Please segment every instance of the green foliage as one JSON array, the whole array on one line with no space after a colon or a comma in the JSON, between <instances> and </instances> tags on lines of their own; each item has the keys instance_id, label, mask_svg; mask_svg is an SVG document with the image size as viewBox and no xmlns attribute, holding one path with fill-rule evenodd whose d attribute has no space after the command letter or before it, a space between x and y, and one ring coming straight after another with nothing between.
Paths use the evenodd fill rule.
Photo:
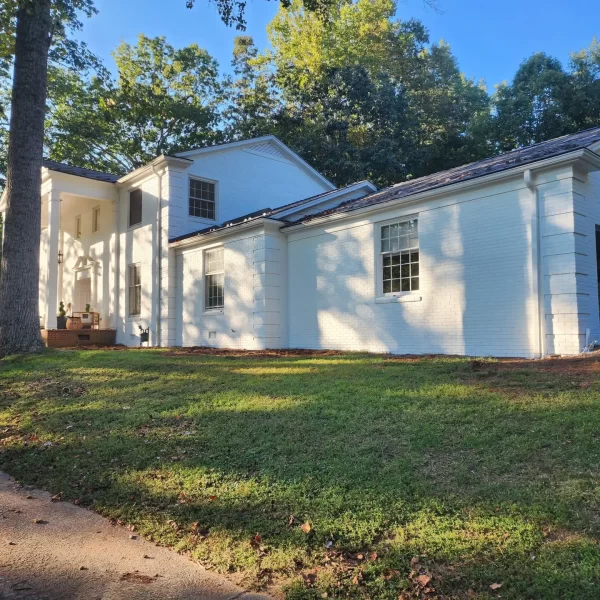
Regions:
<instances>
[{"instance_id":1,"label":"green foliage","mask_svg":"<svg viewBox=\"0 0 600 600\"><path fill-rule=\"evenodd\" d=\"M217 105L220 93L217 64L208 53L194 44L179 50L168 44L164 37L149 38L141 34L135 47L123 42L113 54L119 75L115 81L106 71L90 79L85 79L70 70L58 69L52 71L50 91L51 105L47 127L47 143L51 158L116 173L124 173L145 163L161 154L206 145L219 139Z\"/></svg>"},{"instance_id":2,"label":"green foliage","mask_svg":"<svg viewBox=\"0 0 600 600\"><path fill-rule=\"evenodd\" d=\"M596 600L600 583L600 521L598 486L600 408L600 387L591 362L504 362L486 361L475 370L467 358L406 359L354 354L323 356L217 356L149 350L49 352L39 357L18 357L0 362L0 468L26 483L43 487L130 525L157 543L169 545L216 569L237 574L248 586L285 585L288 598L303 600L323 597L380 600L425 597L490 599L492 582L503 584L499 594L505 599ZM429 573L435 592L424 594L415 577Z\"/></svg>"},{"instance_id":3,"label":"green foliage","mask_svg":"<svg viewBox=\"0 0 600 600\"><path fill-rule=\"evenodd\" d=\"M59 304L58 315L60 317L64 317L66 316L66 312L65 308L64 303L62 300Z\"/></svg>"}]
</instances>

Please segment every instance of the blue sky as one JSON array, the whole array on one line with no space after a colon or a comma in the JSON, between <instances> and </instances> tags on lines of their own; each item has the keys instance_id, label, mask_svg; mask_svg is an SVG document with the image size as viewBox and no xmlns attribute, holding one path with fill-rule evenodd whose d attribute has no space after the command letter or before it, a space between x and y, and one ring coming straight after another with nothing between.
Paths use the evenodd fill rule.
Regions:
<instances>
[{"instance_id":1,"label":"blue sky","mask_svg":"<svg viewBox=\"0 0 600 600\"><path fill-rule=\"evenodd\" d=\"M600 2L594 0L439 0L440 14L428 8L419 0L404 0L398 3L398 17L402 19L415 18L421 19L430 31L432 41L446 40L458 58L461 70L469 77L484 78L491 91L494 84L511 79L522 60L535 52L544 51L566 63L571 52L588 45L594 36L600 37ZM223 71L229 70L234 37L240 33L224 26L219 19L214 5L206 0L197 0L193 10L185 9L185 0L95 0L99 14L85 22L81 37L88 42L91 49L105 59L108 67L113 67L110 53L121 40L133 43L140 32L150 36L165 35L172 45L181 46L196 42L218 60ZM252 35L260 49L267 45L265 27L277 11L278 1L247 0L247 34Z\"/></svg>"}]
</instances>

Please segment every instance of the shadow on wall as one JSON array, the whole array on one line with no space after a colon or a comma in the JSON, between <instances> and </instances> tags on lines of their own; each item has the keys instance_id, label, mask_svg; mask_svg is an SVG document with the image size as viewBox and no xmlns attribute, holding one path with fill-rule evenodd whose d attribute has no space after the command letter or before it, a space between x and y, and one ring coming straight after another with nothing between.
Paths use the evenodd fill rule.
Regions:
<instances>
[{"instance_id":1,"label":"shadow on wall","mask_svg":"<svg viewBox=\"0 0 600 600\"><path fill-rule=\"evenodd\" d=\"M437 353L475 355L534 356L537 350L537 307L532 259L532 202L528 190L518 191L423 211L419 215L420 289L414 294L422 299L414 302L376 303L376 284L378 224L367 224L296 240L290 242L290 345L300 347L401 353Z\"/></svg>"}]
</instances>

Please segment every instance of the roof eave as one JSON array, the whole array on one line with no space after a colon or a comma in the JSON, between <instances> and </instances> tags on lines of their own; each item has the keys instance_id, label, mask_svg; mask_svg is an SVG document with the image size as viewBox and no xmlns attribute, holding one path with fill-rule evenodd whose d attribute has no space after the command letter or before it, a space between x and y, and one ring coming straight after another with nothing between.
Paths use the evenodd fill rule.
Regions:
<instances>
[{"instance_id":1,"label":"roof eave","mask_svg":"<svg viewBox=\"0 0 600 600\"><path fill-rule=\"evenodd\" d=\"M579 160L587 165L590 170L600 170L600 156L586 148L574 151L531 163L527 163L499 172L481 176L465 181L457 182L438 187L411 195L354 210L327 215L294 225L283 225L282 232L291 233L299 230L317 226L327 223L352 218L358 215L363 215L389 209L401 205L411 205L449 194L459 192L465 189L489 184L504 179L508 179L523 173L527 170L535 171L566 163L571 163Z\"/></svg>"},{"instance_id":2,"label":"roof eave","mask_svg":"<svg viewBox=\"0 0 600 600\"><path fill-rule=\"evenodd\" d=\"M143 176L145 176L152 171L153 167L157 167L167 165L176 165L185 168L190 165L191 161L189 159L178 157L161 155L148 163L140 167L118 179L116 183L121 184L129 183Z\"/></svg>"},{"instance_id":3,"label":"roof eave","mask_svg":"<svg viewBox=\"0 0 600 600\"><path fill-rule=\"evenodd\" d=\"M269 224L276 224L279 228L281 221L267 217L259 217L231 225L201 234L197 234L181 240L169 241L169 247L176 249L192 246L206 242L210 242L229 236L233 231L237 232Z\"/></svg>"}]
</instances>

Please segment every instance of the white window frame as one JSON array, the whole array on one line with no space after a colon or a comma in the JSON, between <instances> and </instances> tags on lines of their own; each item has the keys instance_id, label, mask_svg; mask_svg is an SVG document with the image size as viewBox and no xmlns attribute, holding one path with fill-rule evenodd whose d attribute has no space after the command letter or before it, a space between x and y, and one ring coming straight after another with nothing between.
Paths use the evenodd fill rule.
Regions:
<instances>
[{"instance_id":1,"label":"white window frame","mask_svg":"<svg viewBox=\"0 0 600 600\"><path fill-rule=\"evenodd\" d=\"M187 189L188 193L187 198L187 212L188 218L194 221L204 223L209 223L211 224L217 222L219 218L219 188L218 181L209 178L196 176L192 175L188 175L188 185ZM214 219L203 217L194 216L190 214L190 200L192 180L208 183L214 185Z\"/></svg>"},{"instance_id":2,"label":"white window frame","mask_svg":"<svg viewBox=\"0 0 600 600\"><path fill-rule=\"evenodd\" d=\"M142 284L141 263L132 263L127 266L127 314L128 318L136 318L141 315L142 303ZM131 289L139 287L139 312L131 312ZM139 276L139 284L131 281L133 268L137 269Z\"/></svg>"},{"instance_id":3,"label":"white window frame","mask_svg":"<svg viewBox=\"0 0 600 600\"><path fill-rule=\"evenodd\" d=\"M373 224L376 229L375 242L375 262L376 276L375 281L376 285L375 302L378 303L397 302L418 301L422 300L421 253L420 248L419 217L418 213L400 216ZM406 250L419 252L419 289L391 292L384 292L383 287L383 268L384 256L388 254L396 254ZM384 252L382 249L382 231L383 227L391 225L406 223L412 220L417 221L417 244L406 249Z\"/></svg>"},{"instance_id":4,"label":"white window frame","mask_svg":"<svg viewBox=\"0 0 600 600\"><path fill-rule=\"evenodd\" d=\"M92 209L92 233L96 233L99 232L100 228L100 206L97 206Z\"/></svg>"},{"instance_id":5,"label":"white window frame","mask_svg":"<svg viewBox=\"0 0 600 600\"><path fill-rule=\"evenodd\" d=\"M223 313L224 309L225 292L224 288L225 280L224 247L225 246L213 246L215 247L206 248L203 252L203 265L204 269L203 282L204 294L203 292L204 312L207 313ZM223 295L223 302L221 305L209 306L208 301L208 292L209 294L208 280L209 276L216 276L218 275L222 275ZM221 269L209 269L208 262L208 254L215 251L220 251L222 254Z\"/></svg>"},{"instance_id":6,"label":"white window frame","mask_svg":"<svg viewBox=\"0 0 600 600\"><path fill-rule=\"evenodd\" d=\"M82 236L82 220L81 215L77 215L75 218L75 236L74 236L76 240L80 240Z\"/></svg>"}]
</instances>

